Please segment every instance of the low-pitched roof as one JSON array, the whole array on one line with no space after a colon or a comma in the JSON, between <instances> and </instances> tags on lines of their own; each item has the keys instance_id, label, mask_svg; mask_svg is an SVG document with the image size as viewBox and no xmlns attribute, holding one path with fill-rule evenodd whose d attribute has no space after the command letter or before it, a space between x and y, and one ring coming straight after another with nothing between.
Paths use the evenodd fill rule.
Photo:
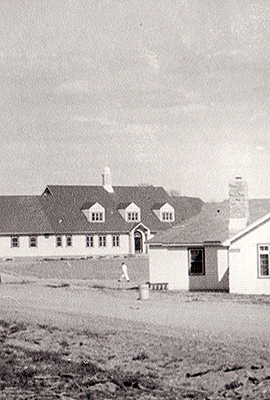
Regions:
<instances>
[{"instance_id":1,"label":"low-pitched roof","mask_svg":"<svg viewBox=\"0 0 270 400\"><path fill-rule=\"evenodd\" d=\"M210 243L221 243L229 238L229 200L218 203L206 203L204 204L200 213L192 217L178 226L170 229L165 232L159 232L154 238L149 241L149 244L166 245L194 245ZM270 212L270 199L251 199L249 202L249 207L250 215L249 224L253 223L260 218Z\"/></svg>"},{"instance_id":2,"label":"low-pitched roof","mask_svg":"<svg viewBox=\"0 0 270 400\"><path fill-rule=\"evenodd\" d=\"M179 223L192 213L199 212L201 208L202 200L190 198L190 209L187 205L187 198L182 198L183 208L181 202L181 197L174 201L162 187L128 187L122 186L114 187L114 193L109 193L101 186L61 186L53 185L46 188L43 196L0 196L0 234L37 234L48 233L52 234L83 233L130 232L135 224L124 221L117 206L122 203L129 204L133 202L141 208L141 222L153 232L170 228L170 223L160 221L153 211L152 206L157 202L164 203L169 202L174 206L173 201L175 202L176 214L176 223ZM83 213L82 209L97 202L105 208L105 222L99 223L89 222Z\"/></svg>"}]
</instances>

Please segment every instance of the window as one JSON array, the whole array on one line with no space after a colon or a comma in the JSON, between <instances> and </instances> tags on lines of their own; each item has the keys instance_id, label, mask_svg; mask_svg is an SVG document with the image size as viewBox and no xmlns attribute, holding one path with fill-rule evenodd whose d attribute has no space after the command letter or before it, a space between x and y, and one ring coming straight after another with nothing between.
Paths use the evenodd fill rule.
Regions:
<instances>
[{"instance_id":1,"label":"window","mask_svg":"<svg viewBox=\"0 0 270 400\"><path fill-rule=\"evenodd\" d=\"M119 235L113 235L112 238L112 246L115 247L119 247L120 244Z\"/></svg>"},{"instance_id":2,"label":"window","mask_svg":"<svg viewBox=\"0 0 270 400\"><path fill-rule=\"evenodd\" d=\"M99 236L99 247L106 247L106 236Z\"/></svg>"},{"instance_id":3,"label":"window","mask_svg":"<svg viewBox=\"0 0 270 400\"><path fill-rule=\"evenodd\" d=\"M17 236L12 236L11 239L11 247L13 248L17 247L18 249L19 245L19 237Z\"/></svg>"},{"instance_id":4,"label":"window","mask_svg":"<svg viewBox=\"0 0 270 400\"><path fill-rule=\"evenodd\" d=\"M193 249L189 249L189 269L190 275L203 275L205 274L204 257L204 249L202 248L191 248Z\"/></svg>"},{"instance_id":5,"label":"window","mask_svg":"<svg viewBox=\"0 0 270 400\"><path fill-rule=\"evenodd\" d=\"M259 262L259 277L270 277L269 264L269 257L270 245L260 245L258 246Z\"/></svg>"},{"instance_id":6,"label":"window","mask_svg":"<svg viewBox=\"0 0 270 400\"><path fill-rule=\"evenodd\" d=\"M98 221L101 222L103 221L103 212L92 212L91 215L91 221L94 222Z\"/></svg>"},{"instance_id":7,"label":"window","mask_svg":"<svg viewBox=\"0 0 270 400\"><path fill-rule=\"evenodd\" d=\"M94 237L89 235L86 235L86 247L94 247Z\"/></svg>"},{"instance_id":8,"label":"window","mask_svg":"<svg viewBox=\"0 0 270 400\"><path fill-rule=\"evenodd\" d=\"M69 235L67 236L66 237L66 246L68 247L72 247L72 237L73 236Z\"/></svg>"},{"instance_id":9,"label":"window","mask_svg":"<svg viewBox=\"0 0 270 400\"><path fill-rule=\"evenodd\" d=\"M30 236L29 239L29 247L37 247L37 237L35 236Z\"/></svg>"},{"instance_id":10,"label":"window","mask_svg":"<svg viewBox=\"0 0 270 400\"><path fill-rule=\"evenodd\" d=\"M162 212L162 220L165 221L173 221L173 213L171 212Z\"/></svg>"},{"instance_id":11,"label":"window","mask_svg":"<svg viewBox=\"0 0 270 400\"><path fill-rule=\"evenodd\" d=\"M62 236L56 236L56 247L62 247Z\"/></svg>"},{"instance_id":12,"label":"window","mask_svg":"<svg viewBox=\"0 0 270 400\"><path fill-rule=\"evenodd\" d=\"M139 219L139 213L137 212L128 212L128 221L138 221Z\"/></svg>"}]
</instances>

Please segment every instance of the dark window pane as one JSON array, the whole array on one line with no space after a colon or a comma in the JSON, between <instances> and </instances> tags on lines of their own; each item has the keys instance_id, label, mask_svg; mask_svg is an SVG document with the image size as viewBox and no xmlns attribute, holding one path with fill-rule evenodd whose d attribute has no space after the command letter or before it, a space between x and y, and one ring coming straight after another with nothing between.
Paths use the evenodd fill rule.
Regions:
<instances>
[{"instance_id":1,"label":"dark window pane","mask_svg":"<svg viewBox=\"0 0 270 400\"><path fill-rule=\"evenodd\" d=\"M268 254L260 254L260 275L263 276L269 276L269 258Z\"/></svg>"},{"instance_id":2,"label":"dark window pane","mask_svg":"<svg viewBox=\"0 0 270 400\"><path fill-rule=\"evenodd\" d=\"M203 249L190 249L190 273L193 274L203 274L204 272L204 256Z\"/></svg>"}]
</instances>

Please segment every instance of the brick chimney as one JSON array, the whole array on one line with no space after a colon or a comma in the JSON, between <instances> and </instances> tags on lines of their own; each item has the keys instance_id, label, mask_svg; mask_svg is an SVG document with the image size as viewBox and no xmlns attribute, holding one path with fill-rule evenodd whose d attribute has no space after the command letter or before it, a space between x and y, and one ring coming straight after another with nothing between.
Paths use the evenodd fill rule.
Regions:
<instances>
[{"instance_id":1,"label":"brick chimney","mask_svg":"<svg viewBox=\"0 0 270 400\"><path fill-rule=\"evenodd\" d=\"M111 171L110 170L107 166L106 168L105 166L104 171L102 174L102 185L106 191L107 190L110 193L114 193L114 191L112 185Z\"/></svg>"},{"instance_id":2,"label":"brick chimney","mask_svg":"<svg viewBox=\"0 0 270 400\"><path fill-rule=\"evenodd\" d=\"M248 191L247 182L242 179L242 177L236 177L234 181L230 182L229 187L229 196L230 214L229 231L231 236L235 234L246 227L249 222L249 206Z\"/></svg>"}]
</instances>

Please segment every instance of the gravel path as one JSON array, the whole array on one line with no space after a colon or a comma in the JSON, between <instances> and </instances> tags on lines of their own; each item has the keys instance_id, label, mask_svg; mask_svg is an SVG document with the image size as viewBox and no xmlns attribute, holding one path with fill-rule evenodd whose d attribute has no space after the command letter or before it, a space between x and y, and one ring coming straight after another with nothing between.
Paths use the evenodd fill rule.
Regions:
<instances>
[{"instance_id":1,"label":"gravel path","mask_svg":"<svg viewBox=\"0 0 270 400\"><path fill-rule=\"evenodd\" d=\"M138 290L101 290L78 286L62 287L52 287L42 283L31 283L23 284L2 284L0 288L0 309L2 315L19 315L23 318L39 322L50 322L57 326L64 324L84 328L88 327L93 319L98 317L105 319L114 320L131 323L139 323L156 326L177 332L190 331L199 335L208 334L219 337L245 340L256 339L268 344L270 340L269 332L270 328L270 306L266 304L249 304L234 302L229 299L222 301L186 301L185 296L172 295L152 292L149 300L138 300Z\"/></svg>"}]
</instances>

